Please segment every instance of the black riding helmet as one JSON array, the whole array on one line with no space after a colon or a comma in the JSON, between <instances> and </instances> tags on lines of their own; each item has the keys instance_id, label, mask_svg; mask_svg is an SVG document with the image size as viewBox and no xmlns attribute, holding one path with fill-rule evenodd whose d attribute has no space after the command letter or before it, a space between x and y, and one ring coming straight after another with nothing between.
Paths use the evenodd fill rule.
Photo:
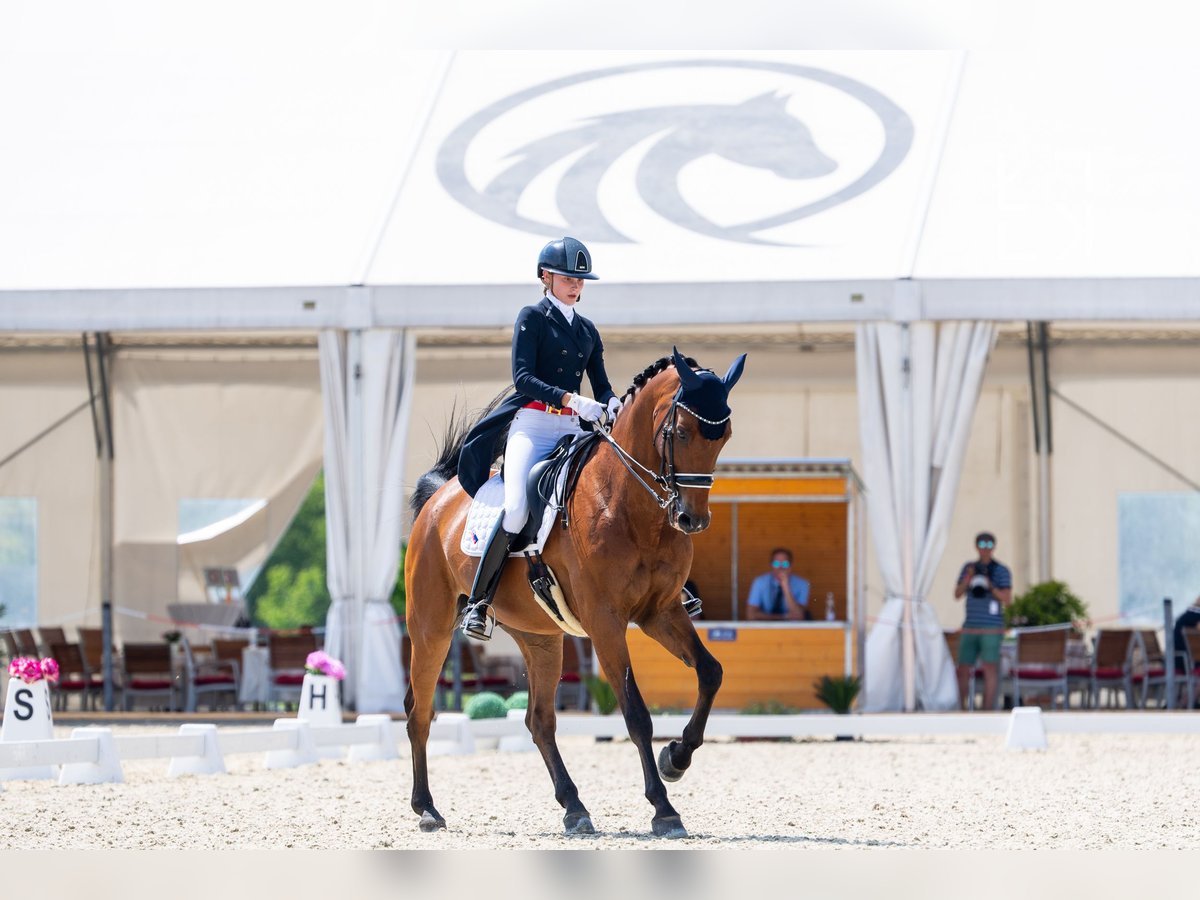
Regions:
<instances>
[{"instance_id":1,"label":"black riding helmet","mask_svg":"<svg viewBox=\"0 0 1200 900\"><path fill-rule=\"evenodd\" d=\"M544 246L538 258L537 275L540 280L544 271L571 277L597 281L597 276L591 273L592 265L590 254L583 243L571 237L564 237L558 240L552 241Z\"/></svg>"}]
</instances>

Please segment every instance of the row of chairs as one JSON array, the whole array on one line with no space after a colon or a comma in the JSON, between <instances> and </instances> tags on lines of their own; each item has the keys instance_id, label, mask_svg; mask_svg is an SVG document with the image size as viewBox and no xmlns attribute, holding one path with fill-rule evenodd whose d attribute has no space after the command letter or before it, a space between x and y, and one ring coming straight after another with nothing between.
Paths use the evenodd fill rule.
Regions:
<instances>
[{"instance_id":1,"label":"row of chairs","mask_svg":"<svg viewBox=\"0 0 1200 900\"><path fill-rule=\"evenodd\" d=\"M1125 707L1148 707L1152 697L1161 707L1166 705L1167 663L1157 632L1152 629L1101 629L1096 634L1090 654L1083 658L1071 658L1069 651L1071 641L1080 642L1083 638L1070 624L1014 629L1014 652L1007 680L1001 687L1000 696L1010 695L1014 706L1022 705L1030 697L1048 697L1051 706L1060 703L1063 708L1069 708L1073 694L1079 692L1081 708L1115 706L1119 698ZM1185 631L1185 647L1177 648L1180 700L1192 709L1200 692L1200 630ZM977 667L971 674L968 705L973 710L981 672ZM946 639L953 658L957 660L958 632L946 632Z\"/></svg>"}]
</instances>

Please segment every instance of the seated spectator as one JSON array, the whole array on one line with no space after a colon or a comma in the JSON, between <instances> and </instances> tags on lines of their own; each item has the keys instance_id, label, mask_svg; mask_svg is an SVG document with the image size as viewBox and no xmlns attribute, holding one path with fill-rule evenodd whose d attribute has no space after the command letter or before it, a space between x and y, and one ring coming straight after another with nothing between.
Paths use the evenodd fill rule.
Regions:
<instances>
[{"instance_id":1,"label":"seated spectator","mask_svg":"<svg viewBox=\"0 0 1200 900\"><path fill-rule=\"evenodd\" d=\"M1200 597L1176 619L1173 630L1174 638L1174 646L1176 657L1176 670L1181 672L1186 670L1185 662L1186 656L1186 644L1184 636L1184 630L1200 627Z\"/></svg>"},{"instance_id":2,"label":"seated spectator","mask_svg":"<svg viewBox=\"0 0 1200 900\"><path fill-rule=\"evenodd\" d=\"M809 582L791 571L793 553L785 548L777 548L771 551L771 570L757 577L752 584L746 606L747 619L752 621L763 620L812 620L808 608Z\"/></svg>"}]
</instances>

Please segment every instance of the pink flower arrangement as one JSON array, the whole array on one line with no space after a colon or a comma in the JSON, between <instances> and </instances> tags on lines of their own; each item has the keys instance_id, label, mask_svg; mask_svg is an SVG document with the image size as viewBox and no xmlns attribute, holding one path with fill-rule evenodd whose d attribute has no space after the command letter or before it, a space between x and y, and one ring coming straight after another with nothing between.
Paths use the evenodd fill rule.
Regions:
<instances>
[{"instance_id":1,"label":"pink flower arrangement","mask_svg":"<svg viewBox=\"0 0 1200 900\"><path fill-rule=\"evenodd\" d=\"M311 652L306 658L305 671L310 674L327 676L337 680L343 680L346 673L345 668L342 662L330 656L322 650Z\"/></svg>"},{"instance_id":2,"label":"pink flower arrangement","mask_svg":"<svg viewBox=\"0 0 1200 900\"><path fill-rule=\"evenodd\" d=\"M59 667L56 661L49 657L41 659L26 657L15 657L9 662L8 673L11 678L19 678L28 685L44 679L51 682L57 682L59 675Z\"/></svg>"}]
</instances>

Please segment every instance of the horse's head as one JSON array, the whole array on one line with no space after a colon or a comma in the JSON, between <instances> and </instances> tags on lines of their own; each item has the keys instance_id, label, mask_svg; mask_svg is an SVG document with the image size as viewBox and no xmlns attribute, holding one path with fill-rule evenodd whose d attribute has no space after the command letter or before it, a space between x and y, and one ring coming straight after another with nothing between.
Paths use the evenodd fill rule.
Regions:
<instances>
[{"instance_id":1,"label":"horse's head","mask_svg":"<svg viewBox=\"0 0 1200 900\"><path fill-rule=\"evenodd\" d=\"M818 148L810 130L804 123L787 112L787 96L768 93L747 100L737 105L723 108L720 124L709 122L704 135L710 152L739 164L767 170L780 177L795 180L817 178L833 173L837 168L837 163Z\"/></svg>"},{"instance_id":2,"label":"horse's head","mask_svg":"<svg viewBox=\"0 0 1200 900\"><path fill-rule=\"evenodd\" d=\"M708 527L711 517L708 492L719 453L732 434L728 395L742 374L746 356L740 355L722 378L708 370L694 371L677 349L673 349L673 362L680 386L673 394L666 393L657 405L655 419L663 422L654 439L671 485L677 496L667 509L670 525L685 533L697 533Z\"/></svg>"}]
</instances>

